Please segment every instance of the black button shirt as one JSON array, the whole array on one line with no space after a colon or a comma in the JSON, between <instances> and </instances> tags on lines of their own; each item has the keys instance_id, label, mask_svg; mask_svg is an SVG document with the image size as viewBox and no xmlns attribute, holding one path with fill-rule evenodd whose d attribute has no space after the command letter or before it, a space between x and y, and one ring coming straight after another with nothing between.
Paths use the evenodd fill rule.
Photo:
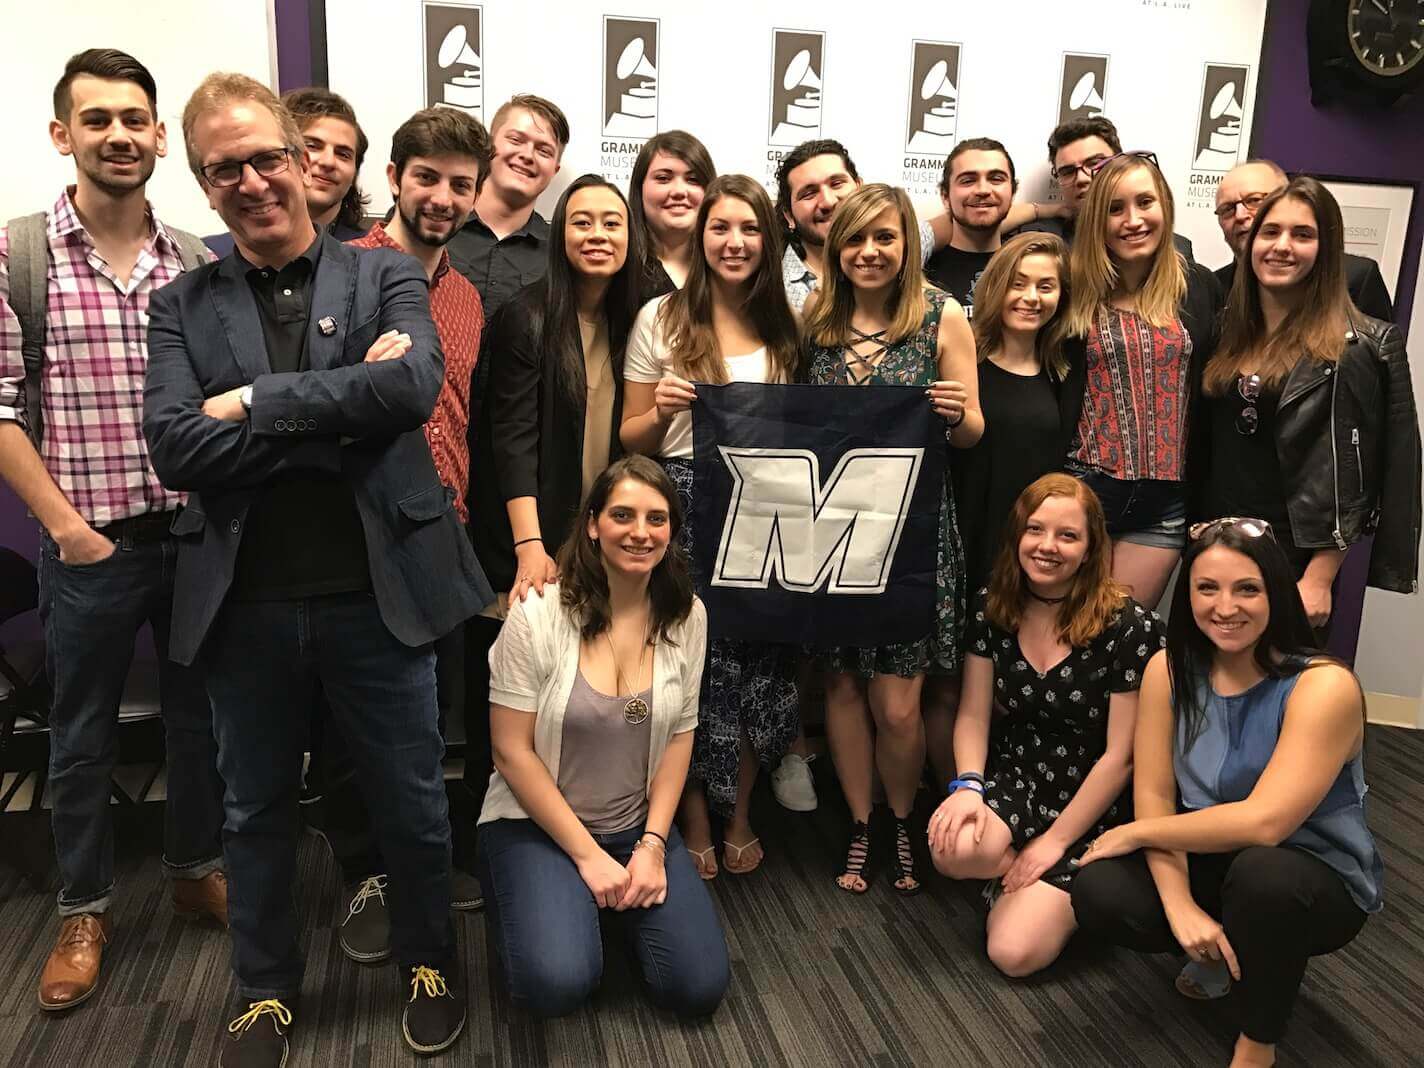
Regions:
<instances>
[{"instance_id":1,"label":"black button shirt","mask_svg":"<svg viewBox=\"0 0 1424 1068\"><path fill-rule=\"evenodd\" d=\"M364 590L371 587L365 540L352 489L343 476L293 470L273 477L263 485L249 510L239 546L231 595L238 600L276 600ZM320 235L303 254L279 269L242 265L256 303L260 328L273 374L309 371L307 340L315 275L320 265L322 239Z\"/></svg>"},{"instance_id":2,"label":"black button shirt","mask_svg":"<svg viewBox=\"0 0 1424 1068\"><path fill-rule=\"evenodd\" d=\"M501 239L474 214L447 245L452 265L474 285L480 294L486 321L490 321L502 305L522 288L544 276L548 264L549 223L535 212L522 228Z\"/></svg>"}]
</instances>

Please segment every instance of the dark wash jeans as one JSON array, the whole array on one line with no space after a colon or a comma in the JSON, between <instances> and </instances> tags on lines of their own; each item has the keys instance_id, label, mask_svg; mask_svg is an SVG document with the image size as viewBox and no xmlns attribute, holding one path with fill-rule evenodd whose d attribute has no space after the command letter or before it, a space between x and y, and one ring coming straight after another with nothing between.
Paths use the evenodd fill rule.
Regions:
<instances>
[{"instance_id":1,"label":"dark wash jeans","mask_svg":"<svg viewBox=\"0 0 1424 1068\"><path fill-rule=\"evenodd\" d=\"M570 856L531 819L501 819L480 826L479 857L489 933L498 951L513 1004L543 1017L563 1016L578 1009L600 984L603 968L600 912L618 926L638 961L645 989L652 1003L685 1018L710 1015L716 1009L730 981L729 959L723 930L705 884L700 880L676 827L670 831L666 857L667 897L665 904L619 912L599 909ZM643 829L641 825L626 831L594 838L619 863L626 864Z\"/></svg>"},{"instance_id":2,"label":"dark wash jeans","mask_svg":"<svg viewBox=\"0 0 1424 1068\"><path fill-rule=\"evenodd\" d=\"M219 762L226 784L224 840L234 967L240 993L249 999L290 998L299 992L303 970L293 893L299 824L298 801L308 717L320 686L339 729L348 740L382 854L388 860L392 944L404 974L417 963L443 969L451 979L455 945L450 917L450 838L442 769L443 746L437 726L435 666L432 647L404 647L384 626L373 594L353 593L294 600L226 603L203 647L208 689L212 699Z\"/></svg>"},{"instance_id":3,"label":"dark wash jeans","mask_svg":"<svg viewBox=\"0 0 1424 1068\"><path fill-rule=\"evenodd\" d=\"M121 537L112 556L93 564L74 566L60 562L57 545L46 535L42 540L38 573L48 675L52 684L49 785L56 852L63 885L58 897L60 915L107 911L114 884L114 855L110 797L111 779L118 755L118 712L138 630L150 623L159 660L160 698L165 732L168 800L165 805L164 866L174 878L201 878L220 867L223 785L217 773L211 710L200 671L167 660L177 543L170 538L147 542Z\"/></svg>"}]
</instances>

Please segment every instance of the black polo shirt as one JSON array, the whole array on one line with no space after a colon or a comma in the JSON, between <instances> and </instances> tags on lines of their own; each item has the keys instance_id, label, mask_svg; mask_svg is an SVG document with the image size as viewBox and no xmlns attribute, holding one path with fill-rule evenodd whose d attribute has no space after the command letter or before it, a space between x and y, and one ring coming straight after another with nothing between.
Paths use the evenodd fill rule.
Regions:
<instances>
[{"instance_id":1,"label":"black polo shirt","mask_svg":"<svg viewBox=\"0 0 1424 1068\"><path fill-rule=\"evenodd\" d=\"M231 597L240 600L278 600L364 590L371 586L364 535L352 488L342 475L296 471L276 475L263 484L250 507L235 564ZM315 275L320 265L322 237L320 233L304 253L280 269L252 267L236 252L255 300L260 328L272 373L308 372L307 340Z\"/></svg>"}]
</instances>

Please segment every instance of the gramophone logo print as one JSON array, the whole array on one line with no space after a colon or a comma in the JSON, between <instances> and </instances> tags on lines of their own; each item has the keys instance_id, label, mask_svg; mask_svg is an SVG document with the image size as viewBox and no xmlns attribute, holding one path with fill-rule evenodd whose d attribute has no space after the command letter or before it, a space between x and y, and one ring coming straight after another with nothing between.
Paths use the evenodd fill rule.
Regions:
<instances>
[{"instance_id":1,"label":"gramophone logo print","mask_svg":"<svg viewBox=\"0 0 1424 1068\"><path fill-rule=\"evenodd\" d=\"M482 58L482 6L428 2L423 5L424 41L425 103L427 107L440 105L454 107L483 118L484 65Z\"/></svg>"},{"instance_id":2,"label":"gramophone logo print","mask_svg":"<svg viewBox=\"0 0 1424 1068\"><path fill-rule=\"evenodd\" d=\"M658 84L658 20L604 17L603 134L610 137L651 138L657 133Z\"/></svg>"},{"instance_id":3,"label":"gramophone logo print","mask_svg":"<svg viewBox=\"0 0 1424 1068\"><path fill-rule=\"evenodd\" d=\"M913 46L905 152L927 155L947 155L954 146L958 115L960 45L940 42L914 41Z\"/></svg>"},{"instance_id":4,"label":"gramophone logo print","mask_svg":"<svg viewBox=\"0 0 1424 1068\"><path fill-rule=\"evenodd\" d=\"M1206 64L1194 153L1193 170L1224 172L1236 165L1240 156L1245 94L1249 68L1244 66Z\"/></svg>"},{"instance_id":5,"label":"gramophone logo print","mask_svg":"<svg viewBox=\"0 0 1424 1068\"><path fill-rule=\"evenodd\" d=\"M769 144L793 147L806 140L820 137L822 116L822 79L824 75L824 33L812 31L774 30Z\"/></svg>"},{"instance_id":6,"label":"gramophone logo print","mask_svg":"<svg viewBox=\"0 0 1424 1068\"><path fill-rule=\"evenodd\" d=\"M1064 53L1057 122L1061 124L1071 121L1101 116L1104 111L1109 57L1105 55Z\"/></svg>"}]
</instances>

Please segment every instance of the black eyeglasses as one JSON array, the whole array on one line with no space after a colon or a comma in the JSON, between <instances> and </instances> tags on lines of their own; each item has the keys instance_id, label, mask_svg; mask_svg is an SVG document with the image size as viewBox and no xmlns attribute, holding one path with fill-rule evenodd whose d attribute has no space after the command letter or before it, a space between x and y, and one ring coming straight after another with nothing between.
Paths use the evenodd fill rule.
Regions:
<instances>
[{"instance_id":1,"label":"black eyeglasses","mask_svg":"<svg viewBox=\"0 0 1424 1068\"><path fill-rule=\"evenodd\" d=\"M1076 181L1079 172L1091 177L1102 163L1112 157L1108 156L1098 155L1090 157L1079 164L1065 164L1052 170L1052 175L1060 184L1067 185Z\"/></svg>"},{"instance_id":2,"label":"black eyeglasses","mask_svg":"<svg viewBox=\"0 0 1424 1068\"><path fill-rule=\"evenodd\" d=\"M293 149L285 147L264 151L242 160L226 160L201 167L200 172L209 185L216 188L231 187L240 183L244 168L250 166L261 177L268 178L276 176L289 168Z\"/></svg>"},{"instance_id":3,"label":"black eyeglasses","mask_svg":"<svg viewBox=\"0 0 1424 1068\"><path fill-rule=\"evenodd\" d=\"M1223 222L1235 216L1238 207L1244 208L1248 214L1253 214L1259 206L1270 193L1254 193L1242 197L1237 200L1224 202L1215 208L1215 215Z\"/></svg>"},{"instance_id":4,"label":"black eyeglasses","mask_svg":"<svg viewBox=\"0 0 1424 1068\"><path fill-rule=\"evenodd\" d=\"M1260 397L1262 382L1259 374L1241 374L1237 381L1237 392L1246 405L1238 414L1235 424L1237 432L1244 436L1252 436L1259 427L1259 412L1256 405Z\"/></svg>"},{"instance_id":5,"label":"black eyeglasses","mask_svg":"<svg viewBox=\"0 0 1424 1068\"><path fill-rule=\"evenodd\" d=\"M1274 540L1273 528L1267 520L1245 517L1230 516L1193 524L1188 531L1189 540L1195 541L1212 532L1226 528L1233 528L1250 538L1270 537Z\"/></svg>"}]
</instances>

